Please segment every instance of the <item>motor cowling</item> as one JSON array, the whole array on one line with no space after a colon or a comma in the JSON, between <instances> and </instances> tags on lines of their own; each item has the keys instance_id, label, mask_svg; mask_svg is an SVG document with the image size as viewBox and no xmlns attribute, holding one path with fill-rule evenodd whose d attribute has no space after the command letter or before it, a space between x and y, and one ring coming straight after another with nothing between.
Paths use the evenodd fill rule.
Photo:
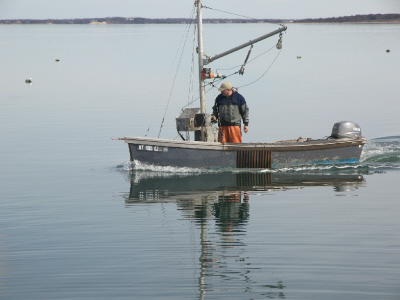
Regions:
<instances>
[{"instance_id":1,"label":"motor cowling","mask_svg":"<svg viewBox=\"0 0 400 300\"><path fill-rule=\"evenodd\" d=\"M332 131L331 137L336 139L347 138L356 138L361 137L361 130L360 126L356 123L349 121L342 121L334 124Z\"/></svg>"}]
</instances>

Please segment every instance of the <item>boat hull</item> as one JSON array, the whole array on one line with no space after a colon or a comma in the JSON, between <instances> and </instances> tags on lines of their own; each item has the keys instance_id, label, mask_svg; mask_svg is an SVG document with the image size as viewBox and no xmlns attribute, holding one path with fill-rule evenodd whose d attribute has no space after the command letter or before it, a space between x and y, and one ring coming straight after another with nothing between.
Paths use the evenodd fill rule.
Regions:
<instances>
[{"instance_id":1,"label":"boat hull","mask_svg":"<svg viewBox=\"0 0 400 300\"><path fill-rule=\"evenodd\" d=\"M168 147L168 151L157 151L145 150L138 150L142 144L129 143L130 161L136 160L144 163L161 166L189 167L192 168L205 168L236 167L236 152L232 151L211 150L203 149L182 148Z\"/></svg>"},{"instance_id":2,"label":"boat hull","mask_svg":"<svg viewBox=\"0 0 400 300\"><path fill-rule=\"evenodd\" d=\"M256 143L230 144L195 142L129 137L121 138L129 145L130 158L132 161L136 160L143 163L160 166L189 167L192 168L279 168L289 166L317 164L334 164L355 163L359 161L363 146L366 142L366 138L329 140L286 141L270 143Z\"/></svg>"},{"instance_id":3,"label":"boat hull","mask_svg":"<svg viewBox=\"0 0 400 300\"><path fill-rule=\"evenodd\" d=\"M356 145L343 147L321 149L297 151L284 151L274 152L272 160L273 160L272 167L279 167L300 165L321 164L334 164L357 163L359 160L362 150L362 146Z\"/></svg>"}]
</instances>

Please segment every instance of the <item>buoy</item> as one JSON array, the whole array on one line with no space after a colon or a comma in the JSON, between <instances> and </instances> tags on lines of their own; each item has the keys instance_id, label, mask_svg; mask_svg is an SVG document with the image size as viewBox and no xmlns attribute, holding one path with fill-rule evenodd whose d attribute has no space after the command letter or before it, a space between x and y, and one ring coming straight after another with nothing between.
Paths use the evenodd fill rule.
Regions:
<instances>
[{"instance_id":1,"label":"buoy","mask_svg":"<svg viewBox=\"0 0 400 300\"><path fill-rule=\"evenodd\" d=\"M387 49L386 52L389 53L390 51L390 49Z\"/></svg>"},{"instance_id":2,"label":"buoy","mask_svg":"<svg viewBox=\"0 0 400 300\"><path fill-rule=\"evenodd\" d=\"M30 79L26 79L25 82L28 83L32 83L32 78L28 78Z\"/></svg>"}]
</instances>

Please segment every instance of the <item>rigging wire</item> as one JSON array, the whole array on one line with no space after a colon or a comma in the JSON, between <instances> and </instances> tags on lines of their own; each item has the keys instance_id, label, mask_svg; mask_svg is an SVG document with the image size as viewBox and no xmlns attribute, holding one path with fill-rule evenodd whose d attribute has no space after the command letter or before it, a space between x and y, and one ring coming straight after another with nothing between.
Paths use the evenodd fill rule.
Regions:
<instances>
[{"instance_id":1,"label":"rigging wire","mask_svg":"<svg viewBox=\"0 0 400 300\"><path fill-rule=\"evenodd\" d=\"M186 44L187 39L188 37L190 25L192 24L192 19L191 17L191 21L187 27L186 37L185 38L181 53L177 68L175 74L172 84L171 90L168 99L167 104L165 109L164 114L160 127L158 137L159 139L162 130L165 119L165 118L170 101L172 94L172 93L177 76L180 65ZM193 9L192 13L194 11Z\"/></svg>"},{"instance_id":2,"label":"rigging wire","mask_svg":"<svg viewBox=\"0 0 400 300\"><path fill-rule=\"evenodd\" d=\"M279 50L278 54L277 55L271 63L270 65L264 73L257 79L247 84L237 87L238 88L245 87L253 84L261 79L269 70L280 54L282 50ZM235 72L231 74L226 76L225 78L227 78L239 73L239 71ZM274 45L273 49L275 47Z\"/></svg>"},{"instance_id":3,"label":"rigging wire","mask_svg":"<svg viewBox=\"0 0 400 300\"><path fill-rule=\"evenodd\" d=\"M155 115L156 112L160 104L162 98L169 79L174 65L176 60L178 56L179 50L182 44L186 31L189 31L190 26L192 25L193 17L193 16L195 12L195 7L193 7L191 12L189 20L190 20L189 24L186 26L180 42L175 56L170 69L168 73L167 78L164 85L162 90L158 101L152 117L148 128L145 135L146 138L148 134L153 122Z\"/></svg>"},{"instance_id":4,"label":"rigging wire","mask_svg":"<svg viewBox=\"0 0 400 300\"><path fill-rule=\"evenodd\" d=\"M233 13L221 10L216 9L209 7L205 6L202 6L202 8L204 8L220 12L228 14L237 16L253 20L258 20L255 18L246 16ZM275 24L279 24L279 22L266 22L264 23Z\"/></svg>"},{"instance_id":5,"label":"rigging wire","mask_svg":"<svg viewBox=\"0 0 400 300\"><path fill-rule=\"evenodd\" d=\"M206 91L205 90L205 94L206 94L213 89L216 88L214 84L212 83L206 83L207 85L211 85L211 88ZM183 109L187 107L196 101L200 99L200 97L197 97L197 98L191 101L191 102L181 108ZM219 82L221 81L226 78L222 78L217 81Z\"/></svg>"},{"instance_id":6,"label":"rigging wire","mask_svg":"<svg viewBox=\"0 0 400 300\"><path fill-rule=\"evenodd\" d=\"M242 87L250 85L256 82L262 78L268 71L279 55L281 50L279 52L270 65L264 73L256 80L248 84L239 87ZM261 54L256 57L248 62L249 63L253 61L260 56L270 51L277 46L273 46L268 50ZM229 75L225 76L226 77L220 80L222 80L232 76L236 74L240 73L240 70ZM242 65L239 65L235 67L238 67ZM229 68L231 69L235 68L234 66L233 68Z\"/></svg>"},{"instance_id":7,"label":"rigging wire","mask_svg":"<svg viewBox=\"0 0 400 300\"><path fill-rule=\"evenodd\" d=\"M273 46L269 49L260 54L249 61L246 63L249 64L255 60L256 59L272 50L272 49L276 47L275 45ZM240 67L242 65L236 65L236 66L229 68L222 68L216 69L217 71L220 70L232 70L232 69Z\"/></svg>"},{"instance_id":8,"label":"rigging wire","mask_svg":"<svg viewBox=\"0 0 400 300\"><path fill-rule=\"evenodd\" d=\"M212 87L206 91L205 92L206 94L210 91L216 88L216 85L223 80L234 75L239 73L239 71L237 71L233 73L224 77L225 78L220 78L216 81L215 79L211 82L206 83L206 85L210 85ZM237 88L248 86L258 81L267 73L274 63L282 50L279 50L279 52L265 72L257 79L252 82L249 83L242 86L240 86ZM276 44L269 49L260 54L252 59L246 64L248 64L252 62L261 56L269 52L274 48L276 48ZM196 97L198 98L194 99L186 105L182 107L182 110L190 105L199 99L200 99L200 97ZM242 65L237 65L237 66L227 69L216 69L219 70L230 70L234 68L240 67Z\"/></svg>"},{"instance_id":9,"label":"rigging wire","mask_svg":"<svg viewBox=\"0 0 400 300\"><path fill-rule=\"evenodd\" d=\"M249 19L251 19L255 20L255 18L250 17L237 14L225 11L220 10L205 6L202 6L202 8L204 8L217 11L232 15L243 17Z\"/></svg>"},{"instance_id":10,"label":"rigging wire","mask_svg":"<svg viewBox=\"0 0 400 300\"><path fill-rule=\"evenodd\" d=\"M215 82L215 81L207 83L206 84L212 86L206 91L205 92L206 94L210 91L216 88L217 88L216 85L223 80L236 74L240 72L238 71L219 79ZM280 50L277 55L271 63L270 65L264 73L257 79L249 83L238 87L239 88L248 86L258 81L267 73L274 63L280 54L282 50ZM254 58L247 63L249 63L253 61L260 56L270 51L277 46L273 46L268 50ZM201 98L199 97L195 99L182 108L183 109ZM241 65L236 66L237 67Z\"/></svg>"},{"instance_id":11,"label":"rigging wire","mask_svg":"<svg viewBox=\"0 0 400 300\"><path fill-rule=\"evenodd\" d=\"M188 104L190 103L190 99L193 100L194 81L194 72L195 62L194 60L196 48L195 42L196 40L195 35L196 37L196 28L197 28L196 24L192 27L194 27L193 37L192 52L191 68L190 79L189 91L188 100Z\"/></svg>"},{"instance_id":12,"label":"rigging wire","mask_svg":"<svg viewBox=\"0 0 400 300\"><path fill-rule=\"evenodd\" d=\"M195 62L194 57L195 59L196 43L196 31L197 27L195 22L193 28L194 28L193 32L192 51L191 69L190 76L189 89L188 100L188 104L180 110L183 111L186 106L190 106L194 101L193 99L194 81L194 74ZM184 138L182 134L178 131L179 136L184 140L189 141L190 139L190 133L187 129L186 134L186 138Z\"/></svg>"},{"instance_id":13,"label":"rigging wire","mask_svg":"<svg viewBox=\"0 0 400 300\"><path fill-rule=\"evenodd\" d=\"M281 49L281 45L279 49L276 45L275 45L271 47L271 48L255 57L249 61L244 63L249 64L261 56L267 53L276 47L280 50L279 51L277 55L271 63L265 72L257 79L247 84L238 87L238 88L243 87L245 87L253 84L260 80L267 73L274 63L280 54L282 50ZM231 74L219 79L216 81L215 79L211 82L205 84L212 86L206 91L205 92L206 94L210 91L216 88L216 84L223 80L236 74L240 73L240 70ZM245 16L216 9L205 6L201 7L204 8L221 12L246 18L254 20L258 20L257 19L250 17ZM195 98L194 100L192 95L192 101L188 100L188 104L182 107L182 110L187 107L189 106L200 98L200 97ZM221 70L230 70L239 67L243 66L242 65L238 65L228 69L218 69ZM272 22L264 22L267 23L274 24L278 24L280 23ZM282 32L280 35L280 39L277 43L281 42ZM193 59L194 55L192 55L192 62L193 64ZM162 125L161 123L160 131L161 133L161 129ZM163 117L163 121L162 124L164 122L164 118ZM191 81L192 83L193 85L193 81ZM252 44L251 47L253 46ZM247 60L248 56L246 59Z\"/></svg>"},{"instance_id":14,"label":"rigging wire","mask_svg":"<svg viewBox=\"0 0 400 300\"><path fill-rule=\"evenodd\" d=\"M238 88L248 86L252 84L253 84L261 79L269 70L280 54L282 50L279 50L278 54L277 55L270 65L264 73L257 79L252 82L249 83L238 87Z\"/></svg>"}]
</instances>

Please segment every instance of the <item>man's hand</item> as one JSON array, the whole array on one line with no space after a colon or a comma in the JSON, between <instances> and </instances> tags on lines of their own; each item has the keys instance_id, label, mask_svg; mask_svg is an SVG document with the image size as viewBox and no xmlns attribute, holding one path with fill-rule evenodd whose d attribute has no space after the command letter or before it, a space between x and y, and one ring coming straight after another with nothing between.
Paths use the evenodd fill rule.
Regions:
<instances>
[{"instance_id":1,"label":"man's hand","mask_svg":"<svg viewBox=\"0 0 400 300\"><path fill-rule=\"evenodd\" d=\"M244 131L246 134L249 130L249 127L245 125L244 127Z\"/></svg>"}]
</instances>

